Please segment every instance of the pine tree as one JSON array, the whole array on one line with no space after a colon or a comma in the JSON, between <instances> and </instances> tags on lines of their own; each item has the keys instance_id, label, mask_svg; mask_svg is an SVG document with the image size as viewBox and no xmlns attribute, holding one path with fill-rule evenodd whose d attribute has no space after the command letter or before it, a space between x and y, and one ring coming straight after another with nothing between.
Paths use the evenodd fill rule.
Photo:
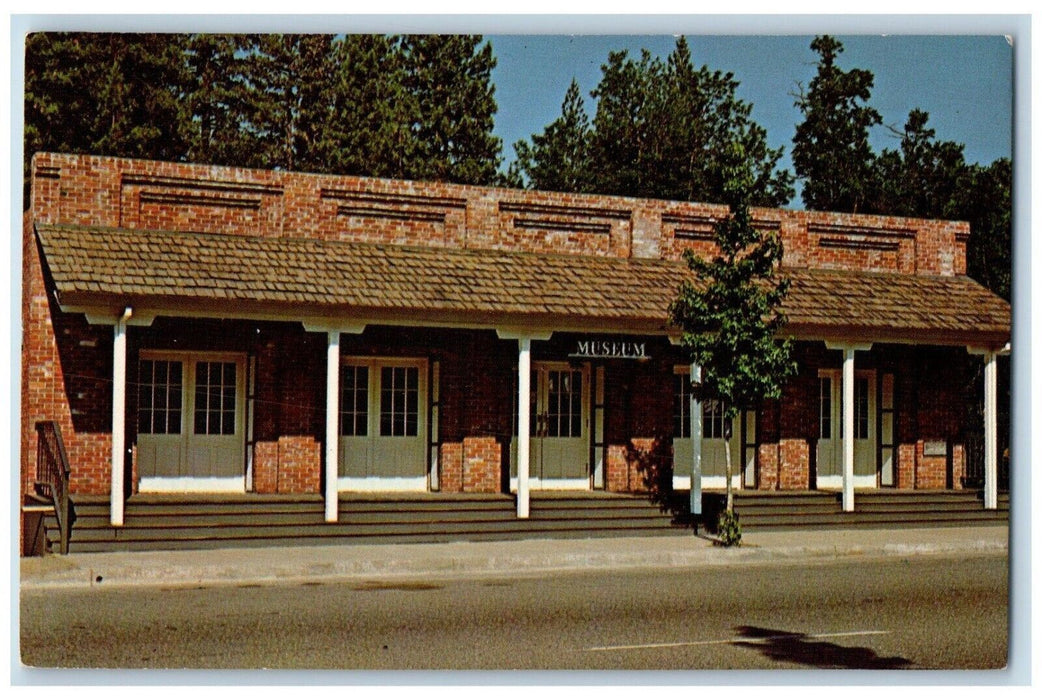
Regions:
<instances>
[{"instance_id":1,"label":"pine tree","mask_svg":"<svg viewBox=\"0 0 1042 700\"><path fill-rule=\"evenodd\" d=\"M564 97L561 116L546 127L543 134L533 134L531 146L526 140L518 141L514 146L517 157L514 166L527 177L528 184L535 189L552 191L583 192L591 191L590 129L589 120L584 109L578 83L573 79Z\"/></svg>"},{"instance_id":2,"label":"pine tree","mask_svg":"<svg viewBox=\"0 0 1042 700\"><path fill-rule=\"evenodd\" d=\"M795 103L804 116L804 121L797 126L792 154L796 176L803 181L802 198L807 209L849 212L862 212L871 197L874 170L873 155L869 142L869 128L882 123L879 113L866 105L874 82L872 73L861 69L841 70L836 64L837 57L844 50L842 44L831 36L818 36L811 42L811 49L819 54L817 73L806 92L801 87Z\"/></svg>"},{"instance_id":3,"label":"pine tree","mask_svg":"<svg viewBox=\"0 0 1042 700\"><path fill-rule=\"evenodd\" d=\"M591 93L597 100L596 112L587 136L588 173L579 176L569 154L574 148L560 148L567 125L578 123L574 114L579 92L564 101L561 117L532 139L532 146L523 141L514 146L519 155L517 168L533 186L539 187L557 172L572 172L584 191L630 196L717 202L724 198L724 163L721 156L734 141L741 144L755 176L751 196L754 205L775 206L786 203L793 195L791 174L776 168L783 150L768 148L765 130L750 119L752 106L736 98L738 83L731 74L694 67L686 40L682 36L665 62L643 51L639 60L630 59L625 51L610 53L599 84Z\"/></svg>"},{"instance_id":4,"label":"pine tree","mask_svg":"<svg viewBox=\"0 0 1042 700\"><path fill-rule=\"evenodd\" d=\"M333 99L331 92L333 68L331 35L280 34L252 36L247 44L243 67L247 75L245 101L247 107L243 126L255 143L255 151L248 156L251 166L292 170L325 171L329 145L321 141L332 118Z\"/></svg>"},{"instance_id":5,"label":"pine tree","mask_svg":"<svg viewBox=\"0 0 1042 700\"><path fill-rule=\"evenodd\" d=\"M491 133L496 109L491 73L496 63L490 44L481 45L482 37L465 35L408 35L402 39L405 91L413 101L413 148L406 170L406 176L415 179L458 182L468 184L490 184L496 182L501 150L501 140Z\"/></svg>"},{"instance_id":6,"label":"pine tree","mask_svg":"<svg viewBox=\"0 0 1042 700\"><path fill-rule=\"evenodd\" d=\"M877 158L876 169L877 194L869 209L874 212L894 215L929 218L949 218L955 215L959 182L967 168L963 155L964 146L958 143L937 140L933 129L927 127L929 114L917 109L910 112L903 131L898 132L901 138L900 151L886 150Z\"/></svg>"},{"instance_id":7,"label":"pine tree","mask_svg":"<svg viewBox=\"0 0 1042 700\"><path fill-rule=\"evenodd\" d=\"M410 176L409 166L415 157L416 146L412 128L413 116L416 112L413 98L406 90L404 83L404 63L398 38L381 35L347 35L334 44L334 59L336 70L333 92L333 113L327 137L332 143L328 150L329 170L340 173L400 178Z\"/></svg>"},{"instance_id":8,"label":"pine tree","mask_svg":"<svg viewBox=\"0 0 1042 700\"><path fill-rule=\"evenodd\" d=\"M189 37L185 59L191 79L187 90L186 105L191 115L191 134L187 159L193 162L227 165L253 164L256 146L252 137L243 127L248 112L250 84L244 54L252 47L249 38L239 35L196 34Z\"/></svg>"},{"instance_id":9,"label":"pine tree","mask_svg":"<svg viewBox=\"0 0 1042 700\"><path fill-rule=\"evenodd\" d=\"M189 79L181 57L184 47L185 35L58 33L35 33L26 40L25 135L27 156L39 150L177 159L183 156L187 142L186 111L181 102Z\"/></svg>"}]
</instances>

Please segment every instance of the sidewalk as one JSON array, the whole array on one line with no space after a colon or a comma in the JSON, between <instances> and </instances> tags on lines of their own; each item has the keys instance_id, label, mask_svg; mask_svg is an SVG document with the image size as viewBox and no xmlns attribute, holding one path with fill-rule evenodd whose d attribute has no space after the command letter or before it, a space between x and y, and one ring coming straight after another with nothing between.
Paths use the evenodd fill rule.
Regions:
<instances>
[{"instance_id":1,"label":"sidewalk","mask_svg":"<svg viewBox=\"0 0 1042 700\"><path fill-rule=\"evenodd\" d=\"M350 580L395 577L439 578L466 575L529 575L552 571L745 565L767 562L824 560L848 556L909 556L935 554L1006 553L1008 546L1008 526L945 527L899 530L880 529L755 532L744 534L741 548L722 548L709 539L692 535L421 544L345 545L185 551L79 554L26 558L20 561L22 590L132 586L169 586L243 584L263 585L285 582Z\"/></svg>"}]
</instances>

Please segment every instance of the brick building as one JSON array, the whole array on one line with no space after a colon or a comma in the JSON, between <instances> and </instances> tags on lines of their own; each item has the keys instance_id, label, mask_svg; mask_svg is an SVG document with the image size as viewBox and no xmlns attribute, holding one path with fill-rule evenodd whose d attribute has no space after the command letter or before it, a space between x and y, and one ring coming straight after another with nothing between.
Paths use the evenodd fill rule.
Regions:
<instances>
[{"instance_id":1,"label":"brick building","mask_svg":"<svg viewBox=\"0 0 1042 700\"><path fill-rule=\"evenodd\" d=\"M854 508L854 489L960 489L966 463L965 436L980 429L966 418L976 388L965 384L969 364L985 361L989 479L986 492L994 493L995 355L1009 343L1010 306L966 276L967 223L769 209L754 209L755 224L779 232L786 246L783 267L794 283L785 307L800 369L779 400L746 412L726 443L718 405L691 401L688 367L665 312L687 270L681 251L712 252L711 228L727 209L713 205L40 153L33 160L30 204L24 226L21 472L27 493L34 479L35 421L56 420L65 436L73 494L110 495L112 524L121 524L124 499L137 492L324 493L327 519L336 519L338 491L518 492L518 516L525 517L529 489L642 490L650 471L666 473L676 488L722 488L725 449L733 455L737 488L768 490L843 489L845 507Z\"/></svg>"}]
</instances>

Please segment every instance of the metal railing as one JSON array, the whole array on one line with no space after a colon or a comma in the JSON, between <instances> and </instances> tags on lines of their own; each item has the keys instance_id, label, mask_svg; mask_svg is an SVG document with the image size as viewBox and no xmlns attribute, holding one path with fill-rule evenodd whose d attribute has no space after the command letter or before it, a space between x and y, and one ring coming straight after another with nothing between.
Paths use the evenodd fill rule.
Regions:
<instances>
[{"instance_id":1,"label":"metal railing","mask_svg":"<svg viewBox=\"0 0 1042 700\"><path fill-rule=\"evenodd\" d=\"M60 554L68 554L73 515L69 495L69 481L70 467L59 425L54 421L40 421L35 424L38 437L35 490L38 495L51 500L53 504L60 535Z\"/></svg>"},{"instance_id":2,"label":"metal railing","mask_svg":"<svg viewBox=\"0 0 1042 700\"><path fill-rule=\"evenodd\" d=\"M985 451L983 434L975 434L965 435L965 472L962 480L965 487L984 488L984 459ZM1008 455L1004 446L1000 444L997 464L998 490L1009 490L1009 462Z\"/></svg>"}]
</instances>

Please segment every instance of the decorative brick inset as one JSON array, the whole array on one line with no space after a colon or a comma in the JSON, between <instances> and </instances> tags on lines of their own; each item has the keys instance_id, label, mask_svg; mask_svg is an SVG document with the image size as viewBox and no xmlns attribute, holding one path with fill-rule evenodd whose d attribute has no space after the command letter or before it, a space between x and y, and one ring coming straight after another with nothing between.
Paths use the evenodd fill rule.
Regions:
<instances>
[{"instance_id":1,"label":"decorative brick inset","mask_svg":"<svg viewBox=\"0 0 1042 700\"><path fill-rule=\"evenodd\" d=\"M441 491L448 493L463 493L463 442L445 442L440 445L439 453L440 479L439 483Z\"/></svg>"},{"instance_id":2,"label":"decorative brick inset","mask_svg":"<svg viewBox=\"0 0 1042 700\"><path fill-rule=\"evenodd\" d=\"M779 481L778 486L779 490L805 490L809 488L809 475L810 463L809 446L806 440L798 439L782 439L779 444L778 451L780 462L778 469Z\"/></svg>"},{"instance_id":3,"label":"decorative brick inset","mask_svg":"<svg viewBox=\"0 0 1042 700\"><path fill-rule=\"evenodd\" d=\"M502 450L500 445L494 437L466 437L463 442L463 459L462 492L494 493L499 491L500 483Z\"/></svg>"}]
</instances>

